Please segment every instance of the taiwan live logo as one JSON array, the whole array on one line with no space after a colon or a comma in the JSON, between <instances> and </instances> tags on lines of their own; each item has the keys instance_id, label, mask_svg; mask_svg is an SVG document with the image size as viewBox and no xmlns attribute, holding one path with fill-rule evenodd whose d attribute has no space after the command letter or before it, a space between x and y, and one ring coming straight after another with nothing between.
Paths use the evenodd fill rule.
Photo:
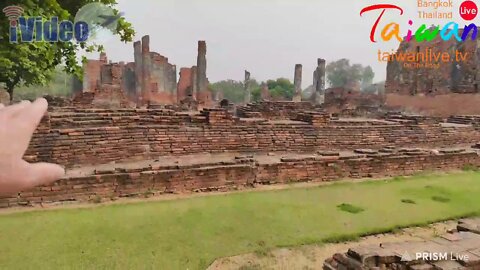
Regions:
<instances>
[{"instance_id":1,"label":"taiwan live logo","mask_svg":"<svg viewBox=\"0 0 480 270\"><path fill-rule=\"evenodd\" d=\"M477 39L478 27L473 23L467 25L466 24L462 32L458 23L451 21L444 25L445 26L435 25L428 28L426 24L422 24L417 30L411 29L414 23L414 19L409 19L407 28L408 28L406 35L401 30L400 24L396 22L391 22L385 25L380 32L380 36L383 41L389 41L395 39L400 42L404 41L409 42L414 39L418 42L431 41L438 36L440 36L442 40L447 41L453 38L459 42L464 42L470 35L472 40ZM370 34L370 38L371 42L377 42L375 36L379 25L383 18L384 14L388 11L396 11L403 15L405 11L399 6L391 4L375 4L364 8L361 10L360 15L375 11L381 11L373 25ZM474 1L466 0L460 6L459 13L463 20L468 21L473 21L477 16L478 12L478 8ZM434 1L425 1L419 0L418 3L419 8L425 2L438 4L434 8L436 9L442 5L442 0ZM449 7L453 6L453 0L446 1Z\"/></svg>"},{"instance_id":2,"label":"taiwan live logo","mask_svg":"<svg viewBox=\"0 0 480 270\"><path fill-rule=\"evenodd\" d=\"M75 40L78 42L85 42L89 37L89 25L83 21L74 22L66 20L59 21L58 17L51 17L48 21L41 17L29 16L30 17L23 16L24 10L22 7L16 6L8 6L2 10L9 20L10 24L9 31L11 43L26 42L69 42Z\"/></svg>"}]
</instances>

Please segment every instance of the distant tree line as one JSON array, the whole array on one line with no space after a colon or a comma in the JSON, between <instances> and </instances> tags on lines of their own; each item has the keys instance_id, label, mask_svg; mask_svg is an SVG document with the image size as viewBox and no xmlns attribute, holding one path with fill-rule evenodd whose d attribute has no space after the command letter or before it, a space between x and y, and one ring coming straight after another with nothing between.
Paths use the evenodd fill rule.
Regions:
<instances>
[{"instance_id":1,"label":"distant tree line","mask_svg":"<svg viewBox=\"0 0 480 270\"><path fill-rule=\"evenodd\" d=\"M289 80L285 78L279 78L275 80L268 80L265 82L260 83L254 79L250 80L250 89L252 97L252 102L256 102L261 100L262 83L265 83L269 89L269 93L270 97L274 100L291 100L294 95L294 87L293 83ZM221 92L225 98L234 103L243 103L245 99L245 86L244 82L240 81L230 80L223 80L212 84L211 83L210 87L214 93Z\"/></svg>"},{"instance_id":2,"label":"distant tree line","mask_svg":"<svg viewBox=\"0 0 480 270\"><path fill-rule=\"evenodd\" d=\"M326 78L328 83L330 87L345 87L359 84L361 90L367 92L372 92L377 90L375 89L382 88L383 83L378 83L378 85L373 84L373 80L375 76L373 69L369 66L364 66L360 64L355 64L351 65L349 59L342 59L329 63L326 67Z\"/></svg>"}]
</instances>

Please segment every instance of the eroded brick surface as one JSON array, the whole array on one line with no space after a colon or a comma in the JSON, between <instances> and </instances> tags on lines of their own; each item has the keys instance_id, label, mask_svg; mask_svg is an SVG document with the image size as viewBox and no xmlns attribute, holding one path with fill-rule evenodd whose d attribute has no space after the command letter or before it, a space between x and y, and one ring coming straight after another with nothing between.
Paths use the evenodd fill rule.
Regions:
<instances>
[{"instance_id":1,"label":"eroded brick surface","mask_svg":"<svg viewBox=\"0 0 480 270\"><path fill-rule=\"evenodd\" d=\"M480 219L464 219L459 222L456 230L432 239L423 241L414 241L398 243L384 243L378 246L360 246L349 249L347 253L339 253L326 260L324 264L324 269L332 270L337 269L433 269L441 270L464 269L478 269L480 266Z\"/></svg>"}]
</instances>

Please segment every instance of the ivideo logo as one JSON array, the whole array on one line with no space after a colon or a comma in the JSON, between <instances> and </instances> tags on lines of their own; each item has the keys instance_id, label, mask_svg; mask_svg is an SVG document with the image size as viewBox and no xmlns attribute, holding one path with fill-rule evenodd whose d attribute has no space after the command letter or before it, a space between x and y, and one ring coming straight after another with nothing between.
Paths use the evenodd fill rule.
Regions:
<instances>
[{"instance_id":1,"label":"ivideo logo","mask_svg":"<svg viewBox=\"0 0 480 270\"><path fill-rule=\"evenodd\" d=\"M19 6L8 6L2 10L9 20L9 39L11 43L28 42L70 42L74 41L79 42L84 42L101 30L108 29L111 33L116 29L118 21L123 14L116 15L113 9L100 3L91 3L82 7L77 14L74 22L67 20L60 20L56 15L46 19L40 16L24 16L25 10Z\"/></svg>"}]
</instances>

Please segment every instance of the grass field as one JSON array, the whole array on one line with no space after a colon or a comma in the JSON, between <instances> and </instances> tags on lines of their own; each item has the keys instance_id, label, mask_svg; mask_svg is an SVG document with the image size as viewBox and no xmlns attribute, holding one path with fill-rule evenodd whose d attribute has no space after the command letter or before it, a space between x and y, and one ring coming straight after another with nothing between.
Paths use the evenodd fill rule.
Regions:
<instances>
[{"instance_id":1,"label":"grass field","mask_svg":"<svg viewBox=\"0 0 480 270\"><path fill-rule=\"evenodd\" d=\"M368 234L394 230L395 228L466 216L480 214L480 172L466 172L457 174L417 176L407 179L397 178L387 181L377 181L357 183L348 182L319 187L263 192L254 192L202 197L170 201L101 206L89 209L65 209L0 215L0 269L204 269L216 258L257 251L259 255L271 248L345 240Z\"/></svg>"}]
</instances>

